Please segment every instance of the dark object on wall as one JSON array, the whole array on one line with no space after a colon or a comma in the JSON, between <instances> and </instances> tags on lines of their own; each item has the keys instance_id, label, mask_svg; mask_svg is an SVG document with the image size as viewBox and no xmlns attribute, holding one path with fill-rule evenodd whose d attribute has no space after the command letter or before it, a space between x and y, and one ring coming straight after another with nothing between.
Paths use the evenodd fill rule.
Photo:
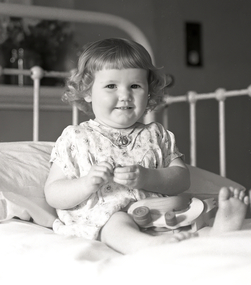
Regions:
<instances>
[{"instance_id":1,"label":"dark object on wall","mask_svg":"<svg viewBox=\"0 0 251 285\"><path fill-rule=\"evenodd\" d=\"M202 32L201 23L187 22L185 23L186 41L186 62L188 66L195 67L201 67L202 65L202 49L201 36Z\"/></svg>"}]
</instances>

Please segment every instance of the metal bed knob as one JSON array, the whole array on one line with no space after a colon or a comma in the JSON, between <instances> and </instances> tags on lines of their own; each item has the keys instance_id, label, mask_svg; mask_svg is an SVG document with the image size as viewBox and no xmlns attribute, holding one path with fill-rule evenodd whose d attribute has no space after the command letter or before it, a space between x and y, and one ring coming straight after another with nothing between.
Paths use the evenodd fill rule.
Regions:
<instances>
[{"instance_id":1,"label":"metal bed knob","mask_svg":"<svg viewBox=\"0 0 251 285\"><path fill-rule=\"evenodd\" d=\"M44 71L41 67L37 66L35 66L31 68L31 77L33 80L37 79L41 79L44 75Z\"/></svg>"}]
</instances>

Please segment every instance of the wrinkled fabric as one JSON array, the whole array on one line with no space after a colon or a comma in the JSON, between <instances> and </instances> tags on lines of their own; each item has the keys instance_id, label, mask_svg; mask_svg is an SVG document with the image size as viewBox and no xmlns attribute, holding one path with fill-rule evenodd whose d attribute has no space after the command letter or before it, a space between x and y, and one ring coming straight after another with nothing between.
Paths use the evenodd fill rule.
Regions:
<instances>
[{"instance_id":1,"label":"wrinkled fabric","mask_svg":"<svg viewBox=\"0 0 251 285\"><path fill-rule=\"evenodd\" d=\"M91 120L76 126L68 126L58 139L53 149L50 161L59 165L68 179L72 179L87 175L92 165L105 161L110 163L114 167L138 164L144 167L154 169L167 167L173 159L183 156L176 147L174 135L170 132L165 130L161 124L157 123L153 123L146 125L138 123L126 130L121 130L105 127L95 121ZM161 195L139 189L130 189L127 187L113 182L109 182L101 186L99 190L91 195L88 199L72 209L64 210L57 210L59 219L55 222L53 227L54 231L60 234L85 237L91 239L97 239L100 230L114 213L124 208L131 202L140 200L149 197L160 197ZM125 142L131 142L125 146L120 143L122 138L126 136Z\"/></svg>"}]
</instances>

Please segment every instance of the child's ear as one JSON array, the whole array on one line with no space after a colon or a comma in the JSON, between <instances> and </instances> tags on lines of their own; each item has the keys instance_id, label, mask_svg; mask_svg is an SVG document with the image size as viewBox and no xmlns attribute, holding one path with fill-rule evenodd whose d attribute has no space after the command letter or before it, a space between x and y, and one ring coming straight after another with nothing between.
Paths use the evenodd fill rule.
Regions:
<instances>
[{"instance_id":1,"label":"child's ear","mask_svg":"<svg viewBox=\"0 0 251 285\"><path fill-rule=\"evenodd\" d=\"M84 98L86 102L90 103L91 101L92 103L92 99L91 94L87 94Z\"/></svg>"}]
</instances>

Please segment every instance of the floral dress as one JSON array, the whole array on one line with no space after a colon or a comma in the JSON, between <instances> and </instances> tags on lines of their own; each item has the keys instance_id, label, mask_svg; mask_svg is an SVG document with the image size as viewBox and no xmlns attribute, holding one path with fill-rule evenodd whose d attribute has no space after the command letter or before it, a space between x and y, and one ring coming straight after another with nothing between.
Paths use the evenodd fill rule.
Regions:
<instances>
[{"instance_id":1,"label":"floral dress","mask_svg":"<svg viewBox=\"0 0 251 285\"><path fill-rule=\"evenodd\" d=\"M97 121L90 120L77 126L68 126L57 140L51 154L51 161L61 167L65 175L69 179L75 179L87 175L92 165L101 162L106 161L115 167L137 164L147 168L161 168L168 167L171 161L182 156L176 147L174 135L170 131L166 131L162 125L158 123L151 123L147 125L137 123L130 128L125 130L115 129L101 125ZM90 239L97 239L101 229L115 212L122 210L130 203L149 197L159 197L163 195L141 189L132 189L114 182L109 182L102 185L98 191L92 194L89 198L73 208L65 210L57 209L58 219L54 223L53 228L56 233L67 235L83 237ZM122 131L127 133L122 135Z\"/></svg>"}]
</instances>

